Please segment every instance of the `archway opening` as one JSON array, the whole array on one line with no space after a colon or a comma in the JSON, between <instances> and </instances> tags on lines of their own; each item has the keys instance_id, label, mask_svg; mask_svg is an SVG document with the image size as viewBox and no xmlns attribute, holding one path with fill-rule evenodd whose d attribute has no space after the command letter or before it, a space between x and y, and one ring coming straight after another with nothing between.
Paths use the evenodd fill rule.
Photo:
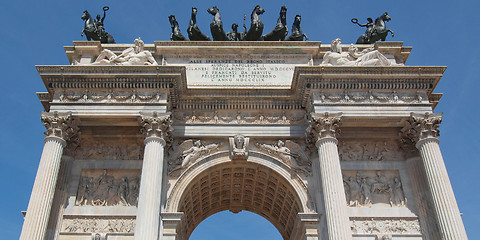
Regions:
<instances>
[{"instance_id":1,"label":"archway opening","mask_svg":"<svg viewBox=\"0 0 480 240\"><path fill-rule=\"evenodd\" d=\"M182 235L188 239L192 232L203 220L216 213L229 210L235 213L245 210L255 213L263 217L277 228L283 238L288 240L292 236L297 219L298 213L302 211L300 200L298 196L290 183L278 173L266 166L250 162L229 162L212 166L195 177L184 191L180 201L178 211L184 213L181 229Z\"/></svg>"},{"instance_id":2,"label":"archway opening","mask_svg":"<svg viewBox=\"0 0 480 240\"><path fill-rule=\"evenodd\" d=\"M213 240L218 239L228 239L233 240L238 239L265 240L263 239L276 240L284 239L275 227L269 221L257 214L247 211L242 211L236 214L229 211L222 211L209 217L200 223L195 229L189 239L190 240L196 240L209 239Z\"/></svg>"}]
</instances>

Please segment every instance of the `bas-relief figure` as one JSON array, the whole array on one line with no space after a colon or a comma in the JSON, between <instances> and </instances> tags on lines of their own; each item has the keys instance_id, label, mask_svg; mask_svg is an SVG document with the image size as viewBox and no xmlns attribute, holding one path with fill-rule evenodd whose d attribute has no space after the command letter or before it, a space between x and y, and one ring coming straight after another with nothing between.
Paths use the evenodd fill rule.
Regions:
<instances>
[{"instance_id":1,"label":"bas-relief figure","mask_svg":"<svg viewBox=\"0 0 480 240\"><path fill-rule=\"evenodd\" d=\"M374 48L368 48L358 53L358 48L352 44L349 48L347 52L342 52L341 39L337 38L332 41L331 46L331 51L326 52L323 58L321 65L324 66L396 66L397 64L392 63L382 54L377 50L372 49Z\"/></svg>"},{"instance_id":2,"label":"bas-relief figure","mask_svg":"<svg viewBox=\"0 0 480 240\"><path fill-rule=\"evenodd\" d=\"M139 38L134 41L135 46L126 49L118 56L109 49L104 49L96 59L93 65L158 65L152 54L148 51L144 49L144 42Z\"/></svg>"},{"instance_id":3,"label":"bas-relief figure","mask_svg":"<svg viewBox=\"0 0 480 240\"><path fill-rule=\"evenodd\" d=\"M308 160L308 158L304 151L299 145L294 142L290 140L283 141L279 140L274 144L258 143L254 144L261 150L278 157L288 166L296 171L300 171L306 173L310 172L311 168L311 164Z\"/></svg>"},{"instance_id":4,"label":"bas-relief figure","mask_svg":"<svg viewBox=\"0 0 480 240\"><path fill-rule=\"evenodd\" d=\"M230 147L230 158L233 160L246 160L248 157L248 152L249 138L242 135L235 135L234 137L230 137L229 139Z\"/></svg>"},{"instance_id":5,"label":"bas-relief figure","mask_svg":"<svg viewBox=\"0 0 480 240\"><path fill-rule=\"evenodd\" d=\"M365 219L355 219L351 221L351 229L353 234L362 235L360 234L371 235L375 234L375 239L381 240L386 239L392 239L392 235L409 235L414 234L416 235L421 233L421 230L419 222L417 219L386 219L382 218L378 219L373 218Z\"/></svg>"},{"instance_id":6,"label":"bas-relief figure","mask_svg":"<svg viewBox=\"0 0 480 240\"><path fill-rule=\"evenodd\" d=\"M406 206L406 199L403 190L403 186L397 173L389 172L387 178L386 171L377 170L373 175L373 171L358 171L355 173L350 173L344 172L343 178L345 193L347 201L347 205L351 207L368 206L381 203L388 204L392 207L402 207Z\"/></svg>"},{"instance_id":7,"label":"bas-relief figure","mask_svg":"<svg viewBox=\"0 0 480 240\"><path fill-rule=\"evenodd\" d=\"M367 18L368 22L368 23L364 24L360 24L358 23L358 19L355 18L351 19L352 23L356 24L362 27L367 27L365 34L361 35L357 40L356 44L369 44L374 43L379 40L385 41L389 31L394 37L394 32L391 30L386 28L386 26L385 22L387 22L391 20L391 19L387 12L384 12L380 17L376 18L375 22L374 24L371 18Z\"/></svg>"},{"instance_id":8,"label":"bas-relief figure","mask_svg":"<svg viewBox=\"0 0 480 240\"><path fill-rule=\"evenodd\" d=\"M135 218L130 218L118 217L114 218L110 217L86 217L69 218L65 218L63 221L62 228L61 232L68 233L92 233L94 238L101 237L107 233L133 233L135 229Z\"/></svg>"},{"instance_id":9,"label":"bas-relief figure","mask_svg":"<svg viewBox=\"0 0 480 240\"><path fill-rule=\"evenodd\" d=\"M177 147L176 151L173 155L174 162L169 162L170 172L186 168L192 164L198 159L209 154L219 150L221 143L216 143L206 144L206 145L199 140L194 140L190 139L185 141Z\"/></svg>"},{"instance_id":10,"label":"bas-relief figure","mask_svg":"<svg viewBox=\"0 0 480 240\"><path fill-rule=\"evenodd\" d=\"M105 31L103 22L106 16L106 11L108 11L110 7L107 6L103 7L104 14L102 18L100 20L100 16L98 13L95 20L93 19L87 10L84 11L82 16L81 19L85 21L84 26L84 28L81 33L81 36L85 35L88 41L92 40L96 41L100 41L102 43L115 43L113 36L106 32Z\"/></svg>"},{"instance_id":11,"label":"bas-relief figure","mask_svg":"<svg viewBox=\"0 0 480 240\"><path fill-rule=\"evenodd\" d=\"M395 160L403 160L403 154L398 143L394 141L380 140L378 141L340 141L338 145L339 154L340 160L345 161L372 161Z\"/></svg>"},{"instance_id":12,"label":"bas-relief figure","mask_svg":"<svg viewBox=\"0 0 480 240\"><path fill-rule=\"evenodd\" d=\"M81 176L77 191L75 205L80 206L85 206L89 205L94 206L136 206L138 200L139 183L140 185L139 177L127 177L125 176L117 180L113 175L109 175L105 169L99 177Z\"/></svg>"},{"instance_id":13,"label":"bas-relief figure","mask_svg":"<svg viewBox=\"0 0 480 240\"><path fill-rule=\"evenodd\" d=\"M88 140L82 143L75 153L75 159L96 159L119 160L138 160L143 159L143 155L142 151L141 144L137 142L129 142L123 141L111 142Z\"/></svg>"}]
</instances>

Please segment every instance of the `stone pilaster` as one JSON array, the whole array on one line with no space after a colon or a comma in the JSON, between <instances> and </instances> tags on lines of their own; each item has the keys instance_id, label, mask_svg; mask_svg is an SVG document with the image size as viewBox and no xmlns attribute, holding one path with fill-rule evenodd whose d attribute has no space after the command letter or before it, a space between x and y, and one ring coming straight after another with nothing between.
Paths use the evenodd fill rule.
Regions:
<instances>
[{"instance_id":1,"label":"stone pilaster","mask_svg":"<svg viewBox=\"0 0 480 240\"><path fill-rule=\"evenodd\" d=\"M333 114L326 113L324 114L312 114L311 122L307 132L312 142L314 142L318 150L319 160L320 181L322 185L324 198L326 223L327 225L328 239L333 240L342 240L351 239L350 224L348 216L340 163L338 152L336 135L341 121L341 113Z\"/></svg>"},{"instance_id":2,"label":"stone pilaster","mask_svg":"<svg viewBox=\"0 0 480 240\"><path fill-rule=\"evenodd\" d=\"M47 129L46 133L45 143L34 184L20 238L21 240L44 239L46 234L50 214L60 167L63 150L70 138L78 133L78 128L70 113L46 112L42 112L41 119Z\"/></svg>"},{"instance_id":3,"label":"stone pilaster","mask_svg":"<svg viewBox=\"0 0 480 240\"><path fill-rule=\"evenodd\" d=\"M418 114L412 113L408 126L402 129L405 138L407 138L416 145L420 153L425 173L428 186L431 194L440 232L442 239L467 239L466 233L454 194L446 169L442 155L439 146L439 139L438 141L439 131L437 129L442 120L441 114L432 114L428 113L422 114Z\"/></svg>"},{"instance_id":4,"label":"stone pilaster","mask_svg":"<svg viewBox=\"0 0 480 240\"><path fill-rule=\"evenodd\" d=\"M151 114L142 114L139 120L142 125L141 131L145 136L145 146L141 177L135 234L135 240L154 239L158 239L161 222L160 216L162 193L162 181L164 176L163 171L165 165L164 160L164 149L166 145L170 140L172 128L171 123L170 114L158 114L154 112Z\"/></svg>"}]
</instances>

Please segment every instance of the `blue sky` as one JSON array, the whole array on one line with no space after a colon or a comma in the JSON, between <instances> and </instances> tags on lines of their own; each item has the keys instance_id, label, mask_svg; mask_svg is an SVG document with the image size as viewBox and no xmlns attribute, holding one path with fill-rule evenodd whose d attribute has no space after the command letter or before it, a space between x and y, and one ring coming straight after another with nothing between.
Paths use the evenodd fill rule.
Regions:
<instances>
[{"instance_id":1,"label":"blue sky","mask_svg":"<svg viewBox=\"0 0 480 240\"><path fill-rule=\"evenodd\" d=\"M405 46L414 47L406 65L415 66L449 66L435 92L444 94L435 112L445 112L441 129L441 147L447 168L466 228L470 239L480 239L478 200L480 196L478 175L480 164L478 150L480 146L478 123L480 116L477 97L480 89L480 46L477 42L480 38L480 22L478 18L480 3L474 0L400 1L387 0L377 1L330 0L262 1L213 1L209 0L199 1L164 0L160 1L125 1L85 0L79 1L57 0L18 0L0 2L0 10L3 24L0 33L2 50L1 61L3 93L0 97L2 107L0 149L1 153L0 168L0 188L2 192L0 199L0 239L18 239L23 221L20 211L26 210L43 146L44 128L39 120L42 107L34 92L46 90L34 66L69 64L62 46L72 45L72 41L84 40L80 35L83 25L81 14L86 8L93 16L100 12L104 5L111 6L105 21L105 30L113 35L118 43L131 43L139 36L148 44L154 41L169 40L170 30L168 15L175 14L185 36L192 5L199 9L197 23L205 33L209 33L210 16L205 10L214 5L219 6L226 31L233 22L243 24L243 14L249 15L255 5L260 4L266 11L262 18L266 31L273 30L281 5L288 6L287 21L290 29L295 14L302 15L302 28L311 40L327 43L340 36L344 44L354 43L365 30L350 23L350 18L358 18L363 23L367 17L375 18L387 10L392 19L387 26L395 32L395 37L387 37L392 41L403 41ZM243 213L236 215L222 213L207 219L194 233L192 239L222 239L207 235L201 235L200 231L258 232L276 231L272 225L252 214ZM222 223L233 223L230 230ZM274 239L260 236L256 239ZM249 226L253 230L245 230L244 226Z\"/></svg>"}]
</instances>

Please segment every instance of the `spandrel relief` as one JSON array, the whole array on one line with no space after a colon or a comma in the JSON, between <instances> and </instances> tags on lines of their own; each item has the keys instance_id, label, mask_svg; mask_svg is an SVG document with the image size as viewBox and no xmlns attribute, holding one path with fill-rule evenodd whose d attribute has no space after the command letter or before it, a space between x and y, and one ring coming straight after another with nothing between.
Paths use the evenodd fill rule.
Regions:
<instances>
[{"instance_id":1,"label":"spandrel relief","mask_svg":"<svg viewBox=\"0 0 480 240\"><path fill-rule=\"evenodd\" d=\"M136 206L138 201L140 178L140 171L136 170L112 170L90 169L84 169L80 178L77 191L75 205L80 206Z\"/></svg>"},{"instance_id":2,"label":"spandrel relief","mask_svg":"<svg viewBox=\"0 0 480 240\"><path fill-rule=\"evenodd\" d=\"M133 233L135 230L135 218L133 217L128 218L126 217L119 218L115 217L76 217L74 218L66 218L63 220L61 232L66 233Z\"/></svg>"},{"instance_id":3,"label":"spandrel relief","mask_svg":"<svg viewBox=\"0 0 480 240\"><path fill-rule=\"evenodd\" d=\"M279 140L273 144L263 143L255 143L255 145L260 151L265 152L278 158L284 163L288 166L296 171L298 171L306 173L310 173L311 169L311 164L305 150L301 146L294 142L290 140L282 141L284 140Z\"/></svg>"},{"instance_id":4,"label":"spandrel relief","mask_svg":"<svg viewBox=\"0 0 480 240\"><path fill-rule=\"evenodd\" d=\"M404 160L404 154L399 147L399 143L393 140L367 140L363 141L345 140L341 140L338 145L339 153L340 160L345 161L373 161L396 160Z\"/></svg>"},{"instance_id":5,"label":"spandrel relief","mask_svg":"<svg viewBox=\"0 0 480 240\"><path fill-rule=\"evenodd\" d=\"M87 138L82 141L80 145L75 154L75 159L94 159L117 160L139 160L143 159L143 145L140 138L138 139L123 140L119 139L97 139Z\"/></svg>"},{"instance_id":6,"label":"spandrel relief","mask_svg":"<svg viewBox=\"0 0 480 240\"><path fill-rule=\"evenodd\" d=\"M395 207L406 207L406 200L401 180L398 171L390 170L368 170L366 171L342 171L344 187L347 205L351 207L371 207L374 205L381 205Z\"/></svg>"},{"instance_id":7,"label":"spandrel relief","mask_svg":"<svg viewBox=\"0 0 480 240\"><path fill-rule=\"evenodd\" d=\"M178 145L175 149L171 159L168 163L168 172L171 173L178 170L184 169L196 162L200 158L206 156L219 150L223 143L206 143L199 140L190 139L185 141Z\"/></svg>"}]
</instances>

